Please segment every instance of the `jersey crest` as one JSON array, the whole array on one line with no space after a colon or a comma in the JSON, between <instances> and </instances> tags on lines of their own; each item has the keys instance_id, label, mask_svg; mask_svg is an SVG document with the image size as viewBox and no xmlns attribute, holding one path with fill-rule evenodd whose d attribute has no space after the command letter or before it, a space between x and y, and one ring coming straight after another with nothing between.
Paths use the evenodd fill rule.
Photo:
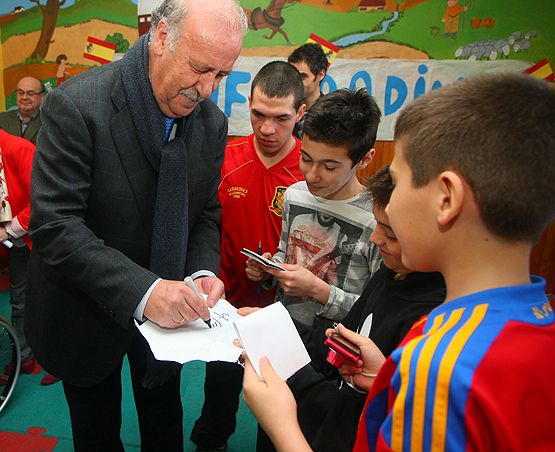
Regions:
<instances>
[{"instance_id":1,"label":"jersey crest","mask_svg":"<svg viewBox=\"0 0 555 452\"><path fill-rule=\"evenodd\" d=\"M270 207L269 205L269 210L279 217L283 216L282 215L282 207L284 196L285 190L286 192L287 187L283 186L276 186L275 189L274 195Z\"/></svg>"}]
</instances>

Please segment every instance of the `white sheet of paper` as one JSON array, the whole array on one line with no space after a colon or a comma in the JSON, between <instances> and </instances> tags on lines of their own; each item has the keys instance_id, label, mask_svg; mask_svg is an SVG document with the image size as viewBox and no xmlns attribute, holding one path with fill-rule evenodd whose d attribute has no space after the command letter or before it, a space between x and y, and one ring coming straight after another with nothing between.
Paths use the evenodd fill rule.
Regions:
<instances>
[{"instance_id":1,"label":"white sheet of paper","mask_svg":"<svg viewBox=\"0 0 555 452\"><path fill-rule=\"evenodd\" d=\"M209 328L201 318L176 329L169 329L163 328L148 320L140 325L136 323L139 330L147 340L156 359L183 363L195 360L236 362L243 350L233 345L233 341L237 336L233 323L234 319L242 318L236 312L235 308L225 300L220 299L213 308L209 308L212 328Z\"/></svg>"},{"instance_id":2,"label":"white sheet of paper","mask_svg":"<svg viewBox=\"0 0 555 452\"><path fill-rule=\"evenodd\" d=\"M276 373L283 379L287 379L310 361L308 353L298 333L288 312L281 302L276 302L258 311L234 321L235 327L244 348L253 366L260 377L259 359L263 356L267 356Z\"/></svg>"}]
</instances>

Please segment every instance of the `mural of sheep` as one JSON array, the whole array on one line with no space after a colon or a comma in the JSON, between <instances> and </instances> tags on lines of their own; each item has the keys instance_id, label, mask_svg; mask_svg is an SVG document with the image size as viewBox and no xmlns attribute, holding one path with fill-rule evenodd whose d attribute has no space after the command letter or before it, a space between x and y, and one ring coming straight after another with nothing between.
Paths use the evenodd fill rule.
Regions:
<instances>
[{"instance_id":1,"label":"mural of sheep","mask_svg":"<svg viewBox=\"0 0 555 452\"><path fill-rule=\"evenodd\" d=\"M507 39L487 40L476 41L457 48L455 52L455 58L460 59L467 59L471 61L480 60L495 60L499 58L508 58L511 52L518 53L527 53L531 46L533 38L537 37L537 30L530 30L525 33L518 31L513 32Z\"/></svg>"}]
</instances>

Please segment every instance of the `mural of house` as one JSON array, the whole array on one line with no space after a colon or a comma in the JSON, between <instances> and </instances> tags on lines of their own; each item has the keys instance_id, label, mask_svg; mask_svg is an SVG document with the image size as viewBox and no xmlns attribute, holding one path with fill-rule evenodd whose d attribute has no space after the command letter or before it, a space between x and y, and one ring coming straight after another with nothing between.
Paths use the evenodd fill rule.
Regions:
<instances>
[{"instance_id":1,"label":"mural of house","mask_svg":"<svg viewBox=\"0 0 555 452\"><path fill-rule=\"evenodd\" d=\"M139 37L147 33L150 29L151 18L151 14L154 9L161 4L162 0L138 0L137 9L138 23L138 27Z\"/></svg>"},{"instance_id":2,"label":"mural of house","mask_svg":"<svg viewBox=\"0 0 555 452\"><path fill-rule=\"evenodd\" d=\"M358 6L358 11L361 12L368 12L372 11L385 10L386 6L386 0L361 0Z\"/></svg>"},{"instance_id":3,"label":"mural of house","mask_svg":"<svg viewBox=\"0 0 555 452\"><path fill-rule=\"evenodd\" d=\"M147 14L143 15L138 15L138 28L139 36L141 36L144 34L148 33L150 29L151 15L152 14Z\"/></svg>"}]
</instances>

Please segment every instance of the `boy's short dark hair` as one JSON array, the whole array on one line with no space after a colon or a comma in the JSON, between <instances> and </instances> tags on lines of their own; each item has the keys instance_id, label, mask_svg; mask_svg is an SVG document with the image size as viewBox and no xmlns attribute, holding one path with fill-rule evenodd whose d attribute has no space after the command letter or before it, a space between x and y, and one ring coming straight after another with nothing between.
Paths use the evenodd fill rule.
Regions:
<instances>
[{"instance_id":1,"label":"boy's short dark hair","mask_svg":"<svg viewBox=\"0 0 555 452\"><path fill-rule=\"evenodd\" d=\"M271 98L284 98L293 95L294 99L294 104L295 110L299 109L302 103L304 92L304 87L300 73L291 65L283 61L274 61L267 64L261 68L254 78L251 85L251 99L256 88L258 88L262 93Z\"/></svg>"},{"instance_id":2,"label":"boy's short dark hair","mask_svg":"<svg viewBox=\"0 0 555 452\"><path fill-rule=\"evenodd\" d=\"M359 162L362 158L374 145L381 114L380 110L372 96L368 95L365 87L353 92L347 89L340 89L319 98L316 102L306 113L303 128L303 134L309 137L313 141L335 146L347 147L349 156L353 162L353 166Z\"/></svg>"},{"instance_id":3,"label":"boy's short dark hair","mask_svg":"<svg viewBox=\"0 0 555 452\"><path fill-rule=\"evenodd\" d=\"M328 60L323 49L319 44L313 43L307 43L294 50L288 57L288 63L296 63L305 62L308 66L313 75L317 75L322 69L326 73L329 65Z\"/></svg>"},{"instance_id":4,"label":"boy's short dark hair","mask_svg":"<svg viewBox=\"0 0 555 452\"><path fill-rule=\"evenodd\" d=\"M371 197L373 204L373 206L383 210L388 205L394 188L391 176L389 172L389 164L377 170L373 175L368 178L365 185L368 193Z\"/></svg>"},{"instance_id":5,"label":"boy's short dark hair","mask_svg":"<svg viewBox=\"0 0 555 452\"><path fill-rule=\"evenodd\" d=\"M402 143L405 158L412 172L413 186L422 187L446 169L460 173L472 190L483 222L490 232L508 241L535 241L549 222L555 217L555 89L546 82L527 75L515 74L495 74L478 76L451 84L418 99L401 112L395 127L395 140Z\"/></svg>"}]
</instances>

